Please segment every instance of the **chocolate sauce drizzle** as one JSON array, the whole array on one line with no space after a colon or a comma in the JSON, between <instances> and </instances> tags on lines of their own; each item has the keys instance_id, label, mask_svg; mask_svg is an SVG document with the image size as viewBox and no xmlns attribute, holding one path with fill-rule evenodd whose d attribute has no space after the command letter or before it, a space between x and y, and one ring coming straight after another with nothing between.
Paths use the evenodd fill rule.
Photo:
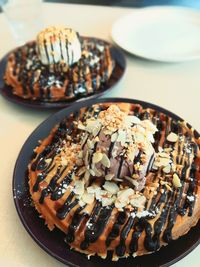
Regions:
<instances>
[{"instance_id":1,"label":"chocolate sauce drizzle","mask_svg":"<svg viewBox=\"0 0 200 267\"><path fill-rule=\"evenodd\" d=\"M110 74L108 70L114 68L114 63L109 64L108 60L109 54L108 55L109 47L105 42L96 40L95 46L92 41L81 39L82 51L90 51L90 55L87 58L84 53L80 60L69 67L67 71L61 68L58 63L55 63L54 54L54 48L52 44L51 47L54 64L53 70L47 66L42 64L37 55L36 42L31 42L15 50L15 52L11 55L9 60L13 62L12 75L17 77L17 79L21 86L23 91L23 95L30 98L45 100L50 100L56 98L57 93L53 92L55 88L59 89L61 95L59 99L76 98L92 94L98 90L103 85L105 85L109 78ZM47 49L46 41L44 39L44 48L48 63L50 61ZM104 48L101 53L99 49L100 45ZM68 41L66 44L67 52L68 54ZM96 57L99 57L99 61L95 62ZM68 55L68 61L69 59L69 53ZM37 92L39 87L39 93Z\"/></svg>"},{"instance_id":2,"label":"chocolate sauce drizzle","mask_svg":"<svg viewBox=\"0 0 200 267\"><path fill-rule=\"evenodd\" d=\"M142 233L145 232L144 245L147 251L155 251L159 249L161 239L168 244L172 239L172 230L176 222L177 216L192 216L196 198L195 196L197 189L197 168L195 160L197 156L198 147L191 138L190 134L186 132L179 122L159 112L143 109L140 105L135 105L132 113L140 118L148 118L157 126L158 130L156 134L154 146L155 150L158 151L158 146L165 148L173 148L174 145L166 140L167 135L172 131L178 134L179 140L177 150L177 156L173 157L174 163L183 166L179 174L182 186L179 188L173 188L173 191L169 191L164 185L159 183L158 177L162 175L168 182L172 177L165 177L161 170L157 171L153 170L153 175L152 182L157 182L156 194L145 203L146 211L146 215L137 218L137 209L131 212L123 211L116 211L113 205L103 208L101 202L96 201L90 215L86 210L87 205L81 207L78 200L73 192L70 192L62 205L58 207L56 216L61 220L66 220L69 213L72 217L71 223L66 230L66 242L71 243L75 242L75 236L81 224L85 223L84 233L84 237L80 244L80 250L87 250L91 244L96 242L104 232L109 222L115 218L115 221L107 233L105 244L109 248L115 240L119 237L119 241L114 253L120 257L124 256L127 251L127 246L126 242L128 235L131 236L129 247L129 253L137 252L138 248L138 241ZM36 181L33 187L34 192L38 192L40 183L45 180L48 174L55 168L54 159L58 147L62 145L62 141L67 133L76 133L72 136L77 136L77 131L72 122L73 120L80 119L84 120L90 117L97 117L102 108L92 107L84 110L81 117L79 113L74 116L72 115L69 120L61 122L49 144L40 154L36 155L31 166L31 171L39 171ZM76 173L77 167L64 175L66 169L58 168L56 173L51 179L47 187L41 191L40 201L41 205L48 194L53 202L63 198L72 180L72 175ZM114 144L115 143L111 143L108 152L108 157L110 158ZM46 165L45 158L51 158L51 162ZM152 225L151 220L160 213L158 217ZM121 156L120 166L124 163L123 162L123 156ZM139 156L134 161L141 160ZM59 184L58 179L63 176ZM118 171L120 176L121 166ZM80 140L76 139L77 143ZM145 187L143 191L145 194Z\"/></svg>"}]
</instances>

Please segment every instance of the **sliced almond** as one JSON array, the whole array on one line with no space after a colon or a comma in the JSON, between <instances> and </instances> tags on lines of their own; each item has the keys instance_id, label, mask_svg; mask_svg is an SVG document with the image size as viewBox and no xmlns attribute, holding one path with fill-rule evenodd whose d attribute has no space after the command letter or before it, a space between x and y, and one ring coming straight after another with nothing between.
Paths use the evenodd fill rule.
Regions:
<instances>
[{"instance_id":1,"label":"sliced almond","mask_svg":"<svg viewBox=\"0 0 200 267\"><path fill-rule=\"evenodd\" d=\"M106 154L104 152L101 162L105 167L110 168L110 161Z\"/></svg>"},{"instance_id":2,"label":"sliced almond","mask_svg":"<svg viewBox=\"0 0 200 267\"><path fill-rule=\"evenodd\" d=\"M97 124L95 124L97 125L93 128L92 133L94 137L97 136L97 135L99 132L101 128L101 124L99 123Z\"/></svg>"},{"instance_id":3,"label":"sliced almond","mask_svg":"<svg viewBox=\"0 0 200 267\"><path fill-rule=\"evenodd\" d=\"M93 154L92 161L93 163L97 163L101 161L103 157L103 154L100 152L96 152Z\"/></svg>"},{"instance_id":4,"label":"sliced almond","mask_svg":"<svg viewBox=\"0 0 200 267\"><path fill-rule=\"evenodd\" d=\"M92 142L89 138L87 141L87 145L89 149L93 149L94 147L94 142Z\"/></svg>"},{"instance_id":5,"label":"sliced almond","mask_svg":"<svg viewBox=\"0 0 200 267\"><path fill-rule=\"evenodd\" d=\"M92 204L94 201L94 194L86 193L85 192L82 196L82 201L83 201L87 204Z\"/></svg>"},{"instance_id":6,"label":"sliced almond","mask_svg":"<svg viewBox=\"0 0 200 267\"><path fill-rule=\"evenodd\" d=\"M171 132L167 137L167 141L172 142L176 142L178 139L178 135L175 133Z\"/></svg>"},{"instance_id":7,"label":"sliced almond","mask_svg":"<svg viewBox=\"0 0 200 267\"><path fill-rule=\"evenodd\" d=\"M121 202L117 200L115 202L115 207L119 210L123 210L123 209L128 203L124 201L125 202Z\"/></svg>"},{"instance_id":8,"label":"sliced almond","mask_svg":"<svg viewBox=\"0 0 200 267\"><path fill-rule=\"evenodd\" d=\"M181 181L180 183L180 179L178 175L179 174L174 173L173 176L172 182L175 188L178 188L182 186Z\"/></svg>"},{"instance_id":9,"label":"sliced almond","mask_svg":"<svg viewBox=\"0 0 200 267\"><path fill-rule=\"evenodd\" d=\"M90 133L92 133L93 129L98 125L98 122L93 120L87 120L87 122L85 130Z\"/></svg>"},{"instance_id":10,"label":"sliced almond","mask_svg":"<svg viewBox=\"0 0 200 267\"><path fill-rule=\"evenodd\" d=\"M170 191L172 191L172 188L168 185L170 184L165 184L166 188Z\"/></svg>"},{"instance_id":11,"label":"sliced almond","mask_svg":"<svg viewBox=\"0 0 200 267\"><path fill-rule=\"evenodd\" d=\"M126 132L122 130L119 130L118 132L118 136L117 141L122 143L120 144L123 146L124 146L127 140L126 139Z\"/></svg>"},{"instance_id":12,"label":"sliced almond","mask_svg":"<svg viewBox=\"0 0 200 267\"><path fill-rule=\"evenodd\" d=\"M99 142L100 140L98 136L97 135L94 139L95 142Z\"/></svg>"},{"instance_id":13,"label":"sliced almond","mask_svg":"<svg viewBox=\"0 0 200 267\"><path fill-rule=\"evenodd\" d=\"M130 188L126 189L125 189L118 192L117 197L118 201L123 202L127 202L132 195L134 195L134 190Z\"/></svg>"},{"instance_id":14,"label":"sliced almond","mask_svg":"<svg viewBox=\"0 0 200 267\"><path fill-rule=\"evenodd\" d=\"M80 180L76 180L78 181L75 181L75 186L74 193L78 195L83 195L84 193L84 181Z\"/></svg>"},{"instance_id":15,"label":"sliced almond","mask_svg":"<svg viewBox=\"0 0 200 267\"><path fill-rule=\"evenodd\" d=\"M117 140L118 136L118 132L116 132L112 134L111 138L111 142L115 142Z\"/></svg>"},{"instance_id":16,"label":"sliced almond","mask_svg":"<svg viewBox=\"0 0 200 267\"><path fill-rule=\"evenodd\" d=\"M87 192L90 193L94 193L94 194L98 191L102 189L97 185L95 184L90 185L92 186L87 187Z\"/></svg>"},{"instance_id":17,"label":"sliced almond","mask_svg":"<svg viewBox=\"0 0 200 267\"><path fill-rule=\"evenodd\" d=\"M134 207L141 208L143 208L146 201L146 197L141 195L138 195L138 196L130 200L130 204Z\"/></svg>"},{"instance_id":18,"label":"sliced almond","mask_svg":"<svg viewBox=\"0 0 200 267\"><path fill-rule=\"evenodd\" d=\"M78 129L83 130L85 130L86 127L80 122L78 124Z\"/></svg>"},{"instance_id":19,"label":"sliced almond","mask_svg":"<svg viewBox=\"0 0 200 267\"><path fill-rule=\"evenodd\" d=\"M119 190L119 188L117 184L113 182L106 181L104 185L103 186L104 189L113 194L116 194Z\"/></svg>"},{"instance_id":20,"label":"sliced almond","mask_svg":"<svg viewBox=\"0 0 200 267\"><path fill-rule=\"evenodd\" d=\"M108 174L105 176L105 180L109 181L113 179L114 175L115 174Z\"/></svg>"},{"instance_id":21,"label":"sliced almond","mask_svg":"<svg viewBox=\"0 0 200 267\"><path fill-rule=\"evenodd\" d=\"M126 117L126 121L136 124L139 124L140 123L140 119L139 118L135 116L130 116L130 115Z\"/></svg>"},{"instance_id":22,"label":"sliced almond","mask_svg":"<svg viewBox=\"0 0 200 267\"><path fill-rule=\"evenodd\" d=\"M165 152L161 152L160 154L159 152L159 156L163 158L170 158L170 155L169 154Z\"/></svg>"},{"instance_id":23,"label":"sliced almond","mask_svg":"<svg viewBox=\"0 0 200 267\"><path fill-rule=\"evenodd\" d=\"M113 178L112 180L116 182L123 182L123 179L117 178Z\"/></svg>"},{"instance_id":24,"label":"sliced almond","mask_svg":"<svg viewBox=\"0 0 200 267\"><path fill-rule=\"evenodd\" d=\"M168 165L163 168L163 172L167 174L170 173L171 169L171 167L169 163Z\"/></svg>"},{"instance_id":25,"label":"sliced almond","mask_svg":"<svg viewBox=\"0 0 200 267\"><path fill-rule=\"evenodd\" d=\"M87 181L89 180L90 176L90 172L87 170L86 169L84 176L84 180Z\"/></svg>"},{"instance_id":26,"label":"sliced almond","mask_svg":"<svg viewBox=\"0 0 200 267\"><path fill-rule=\"evenodd\" d=\"M134 179L130 177L126 176L123 178L125 179L131 183L134 187L138 187L139 183Z\"/></svg>"},{"instance_id":27,"label":"sliced almond","mask_svg":"<svg viewBox=\"0 0 200 267\"><path fill-rule=\"evenodd\" d=\"M134 136L136 143L144 143L145 141L145 137L143 133L137 132L134 134Z\"/></svg>"},{"instance_id":28,"label":"sliced almond","mask_svg":"<svg viewBox=\"0 0 200 267\"><path fill-rule=\"evenodd\" d=\"M102 198L101 202L102 200L102 205L103 207L111 205L114 203L115 199L114 197L110 198Z\"/></svg>"},{"instance_id":29,"label":"sliced almond","mask_svg":"<svg viewBox=\"0 0 200 267\"><path fill-rule=\"evenodd\" d=\"M93 171L94 171L96 176L99 177L103 176L102 175L102 172L95 167L94 166Z\"/></svg>"},{"instance_id":30,"label":"sliced almond","mask_svg":"<svg viewBox=\"0 0 200 267\"><path fill-rule=\"evenodd\" d=\"M95 176L95 174L94 170L90 169L89 171L92 176Z\"/></svg>"},{"instance_id":31,"label":"sliced almond","mask_svg":"<svg viewBox=\"0 0 200 267\"><path fill-rule=\"evenodd\" d=\"M80 176L86 172L86 167L84 166L82 167L78 170L77 175Z\"/></svg>"}]
</instances>

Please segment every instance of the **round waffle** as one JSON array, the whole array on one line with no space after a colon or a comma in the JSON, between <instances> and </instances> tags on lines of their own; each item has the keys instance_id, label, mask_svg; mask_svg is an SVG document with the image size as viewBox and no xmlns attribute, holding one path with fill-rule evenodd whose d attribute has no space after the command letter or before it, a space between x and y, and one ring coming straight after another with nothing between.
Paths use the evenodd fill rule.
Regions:
<instances>
[{"instance_id":1,"label":"round waffle","mask_svg":"<svg viewBox=\"0 0 200 267\"><path fill-rule=\"evenodd\" d=\"M108 81L112 73L115 64L111 57L109 44L99 39L87 38L80 37L81 45L81 58L76 62L69 66L63 65L59 63L48 65L44 65L40 59L37 50L37 45L35 41L27 43L23 46L16 49L9 54L4 78L6 83L9 87L8 90L12 90L12 93L25 99L48 101L48 102L68 100L72 100L84 96L92 95L104 86Z\"/></svg>"},{"instance_id":2,"label":"round waffle","mask_svg":"<svg viewBox=\"0 0 200 267\"><path fill-rule=\"evenodd\" d=\"M185 121L178 121L162 113L149 108L145 109L141 105L122 103L105 103L93 105L89 108L82 108L77 114L72 114L58 125L54 127L48 137L41 142L34 152L34 156L29 165L29 178L30 192L36 208L46 222L50 230L56 226L66 233L66 242L76 250L91 255L97 254L105 259L108 251L112 251L114 260L131 255L138 256L157 251L163 246L185 234L198 222L200 216L199 183L200 176L199 171L200 158L199 153L199 136ZM119 131L124 127L124 121L129 122L128 127L136 145L133 159L134 163L129 169L125 168L129 158L128 153L131 142L127 135L124 141ZM99 134L103 131L108 136L109 144L105 142L102 146L102 139ZM150 156L144 158L144 154L149 155L151 143L154 149ZM117 124L118 119L123 117L122 124ZM96 123L99 119L102 123L99 128ZM115 163L116 172L113 171L112 161ZM121 145L124 153L118 153ZM116 145L117 153L112 153ZM121 175L122 168L127 171ZM117 131L118 137L112 137ZM95 123L91 128L91 120ZM98 153L104 154L107 156L97 155ZM106 115L102 120L102 114ZM103 146L107 148L103 150Z\"/></svg>"}]
</instances>

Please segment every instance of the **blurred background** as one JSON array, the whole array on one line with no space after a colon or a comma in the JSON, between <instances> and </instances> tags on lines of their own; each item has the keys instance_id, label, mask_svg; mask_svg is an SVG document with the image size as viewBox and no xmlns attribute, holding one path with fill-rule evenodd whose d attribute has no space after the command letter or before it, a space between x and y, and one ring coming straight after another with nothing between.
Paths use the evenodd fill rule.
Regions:
<instances>
[{"instance_id":1,"label":"blurred background","mask_svg":"<svg viewBox=\"0 0 200 267\"><path fill-rule=\"evenodd\" d=\"M167 5L180 6L191 7L200 9L200 1L198 0L44 0L44 2L50 2L65 3L80 4L99 5L115 6L126 7L141 7L157 5ZM8 0L0 0L0 1L5 2ZM0 12L2 11L0 7Z\"/></svg>"},{"instance_id":2,"label":"blurred background","mask_svg":"<svg viewBox=\"0 0 200 267\"><path fill-rule=\"evenodd\" d=\"M200 8L200 1L198 0L70 0L45 0L45 2L56 2L65 3L82 4L101 5L115 6L128 7L142 7L156 5L173 5L184 6L189 7Z\"/></svg>"}]
</instances>

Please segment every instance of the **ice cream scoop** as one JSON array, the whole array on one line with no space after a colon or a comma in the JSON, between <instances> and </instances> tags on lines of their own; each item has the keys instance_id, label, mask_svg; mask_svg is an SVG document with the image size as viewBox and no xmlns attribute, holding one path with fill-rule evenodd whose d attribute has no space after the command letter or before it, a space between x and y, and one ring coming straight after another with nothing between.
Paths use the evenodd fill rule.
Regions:
<instances>
[{"instance_id":1,"label":"ice cream scoop","mask_svg":"<svg viewBox=\"0 0 200 267\"><path fill-rule=\"evenodd\" d=\"M87 120L85 125L80 123L79 128L85 131L85 136L82 147L83 151L83 157L85 166L92 176L105 177L105 180L125 181L126 180L133 185L135 189L140 190L144 187L146 174L151 167L155 156L155 151L152 145L154 141L153 135L157 129L149 120L141 120L134 116L130 116L119 109L116 105L112 105L107 110L100 112L97 118L91 118Z\"/></svg>"},{"instance_id":2,"label":"ice cream scoop","mask_svg":"<svg viewBox=\"0 0 200 267\"><path fill-rule=\"evenodd\" d=\"M38 54L41 61L44 65L61 64L69 66L77 62L81 57L81 46L79 38L77 32L72 29L63 27L48 27L39 33L37 37L37 44Z\"/></svg>"}]
</instances>

